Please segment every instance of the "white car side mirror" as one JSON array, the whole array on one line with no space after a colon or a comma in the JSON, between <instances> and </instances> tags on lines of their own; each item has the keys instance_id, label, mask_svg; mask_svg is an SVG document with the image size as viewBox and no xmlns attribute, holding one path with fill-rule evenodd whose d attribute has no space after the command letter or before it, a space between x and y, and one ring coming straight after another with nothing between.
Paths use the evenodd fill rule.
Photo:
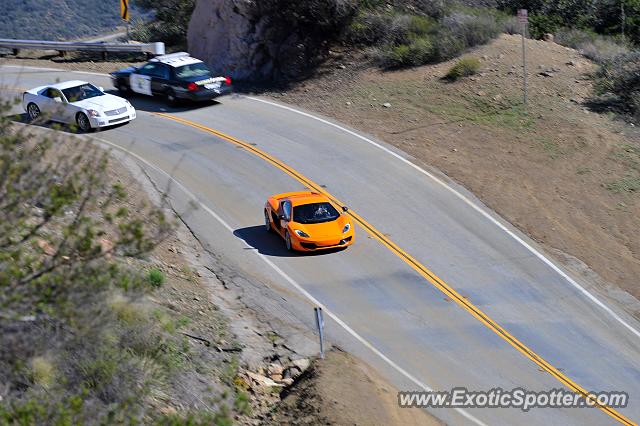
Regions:
<instances>
[{"instance_id":1,"label":"white car side mirror","mask_svg":"<svg viewBox=\"0 0 640 426\"><path fill-rule=\"evenodd\" d=\"M61 97L55 97L53 98L54 102L58 103L62 103L63 102Z\"/></svg>"},{"instance_id":2,"label":"white car side mirror","mask_svg":"<svg viewBox=\"0 0 640 426\"><path fill-rule=\"evenodd\" d=\"M97 88L102 92L104 92L104 88L100 86Z\"/></svg>"}]
</instances>

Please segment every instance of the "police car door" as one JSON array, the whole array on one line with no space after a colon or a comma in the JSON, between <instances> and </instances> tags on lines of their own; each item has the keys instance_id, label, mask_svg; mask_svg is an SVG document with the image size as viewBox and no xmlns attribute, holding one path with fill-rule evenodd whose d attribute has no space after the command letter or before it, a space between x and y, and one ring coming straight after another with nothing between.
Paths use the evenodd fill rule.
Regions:
<instances>
[{"instance_id":1,"label":"police car door","mask_svg":"<svg viewBox=\"0 0 640 426\"><path fill-rule=\"evenodd\" d=\"M130 86L132 90L137 93L148 95L152 95L151 87L152 81L152 77L157 66L157 63L148 63L142 67L134 72L130 74Z\"/></svg>"},{"instance_id":2,"label":"police car door","mask_svg":"<svg viewBox=\"0 0 640 426\"><path fill-rule=\"evenodd\" d=\"M157 63L156 67L153 71L153 78L151 82L151 90L154 95L161 94L165 94L169 86L170 74L170 70L169 66L163 63Z\"/></svg>"}]
</instances>

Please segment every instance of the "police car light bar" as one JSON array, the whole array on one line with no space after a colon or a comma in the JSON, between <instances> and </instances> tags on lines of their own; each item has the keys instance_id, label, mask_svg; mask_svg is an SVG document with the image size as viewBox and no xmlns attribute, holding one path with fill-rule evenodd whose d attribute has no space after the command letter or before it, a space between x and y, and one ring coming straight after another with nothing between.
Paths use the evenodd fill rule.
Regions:
<instances>
[{"instance_id":1,"label":"police car light bar","mask_svg":"<svg viewBox=\"0 0 640 426\"><path fill-rule=\"evenodd\" d=\"M175 52L177 53L168 54L155 57L153 60L161 62L184 58L190 56L189 53L185 52Z\"/></svg>"}]
</instances>

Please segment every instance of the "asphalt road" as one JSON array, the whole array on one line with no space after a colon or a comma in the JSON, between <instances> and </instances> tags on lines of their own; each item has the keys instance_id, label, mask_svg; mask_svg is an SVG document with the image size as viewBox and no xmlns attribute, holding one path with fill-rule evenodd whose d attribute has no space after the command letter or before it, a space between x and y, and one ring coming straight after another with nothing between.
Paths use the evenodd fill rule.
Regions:
<instances>
[{"instance_id":1,"label":"asphalt road","mask_svg":"<svg viewBox=\"0 0 640 426\"><path fill-rule=\"evenodd\" d=\"M219 103L171 109L159 101L135 97L131 100L140 113L133 123L91 135L97 139L129 151L159 185L167 185L167 173L173 176L172 201L178 210L184 210L193 196L201 206L184 218L204 244L251 279L261 281L280 294L289 314L301 317L312 328L312 305L321 304L329 313L326 332L331 340L373 365L402 390L467 388L478 390L523 388L538 391L579 387L591 391L627 391L630 405L608 413L598 408L535 408L531 410L483 408L429 410L450 424L512 424L581 425L619 424L617 413L637 423L640 414L640 324L595 289L569 275L540 255L538 247L475 200L472 195L433 172L425 172L407 162L405 155L377 141L313 117L253 97L224 97ZM369 229L356 225L356 243L345 251L311 255L290 255L276 236L264 233L262 226L262 206L270 194L303 189L305 185L290 174L299 173L350 207ZM112 87L106 76L2 66L0 76L4 96L51 81L81 78L108 89Z\"/></svg>"}]
</instances>

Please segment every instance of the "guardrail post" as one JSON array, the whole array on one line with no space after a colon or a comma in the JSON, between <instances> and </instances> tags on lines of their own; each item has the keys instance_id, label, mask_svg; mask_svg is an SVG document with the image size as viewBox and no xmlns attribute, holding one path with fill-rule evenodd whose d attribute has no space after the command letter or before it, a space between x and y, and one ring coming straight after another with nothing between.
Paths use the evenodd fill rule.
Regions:
<instances>
[{"instance_id":1,"label":"guardrail post","mask_svg":"<svg viewBox=\"0 0 640 426\"><path fill-rule=\"evenodd\" d=\"M153 51L154 49L154 55L163 55L166 53L165 50L165 44L162 42L153 42L154 46Z\"/></svg>"}]
</instances>

